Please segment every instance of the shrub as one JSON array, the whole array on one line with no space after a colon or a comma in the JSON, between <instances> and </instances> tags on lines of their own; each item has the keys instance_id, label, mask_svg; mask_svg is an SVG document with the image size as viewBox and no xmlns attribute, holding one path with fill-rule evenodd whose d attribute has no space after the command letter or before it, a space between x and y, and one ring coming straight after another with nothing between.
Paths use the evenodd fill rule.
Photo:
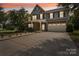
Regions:
<instances>
[{"instance_id":1,"label":"shrub","mask_svg":"<svg viewBox=\"0 0 79 59\"><path fill-rule=\"evenodd\" d=\"M79 29L79 19L75 19L74 22L74 29L77 30Z\"/></svg>"},{"instance_id":2,"label":"shrub","mask_svg":"<svg viewBox=\"0 0 79 59\"><path fill-rule=\"evenodd\" d=\"M34 29L30 27L30 28L27 29L28 32L34 32Z\"/></svg>"},{"instance_id":3,"label":"shrub","mask_svg":"<svg viewBox=\"0 0 79 59\"><path fill-rule=\"evenodd\" d=\"M69 32L73 32L74 28L74 25L71 23L67 23L66 31Z\"/></svg>"},{"instance_id":4,"label":"shrub","mask_svg":"<svg viewBox=\"0 0 79 59\"><path fill-rule=\"evenodd\" d=\"M15 29L14 26L6 26L5 29L8 30L14 30Z\"/></svg>"},{"instance_id":5,"label":"shrub","mask_svg":"<svg viewBox=\"0 0 79 59\"><path fill-rule=\"evenodd\" d=\"M75 16L71 16L68 22L68 23L72 23L74 26L74 30L78 30L79 28L79 18Z\"/></svg>"}]
</instances>

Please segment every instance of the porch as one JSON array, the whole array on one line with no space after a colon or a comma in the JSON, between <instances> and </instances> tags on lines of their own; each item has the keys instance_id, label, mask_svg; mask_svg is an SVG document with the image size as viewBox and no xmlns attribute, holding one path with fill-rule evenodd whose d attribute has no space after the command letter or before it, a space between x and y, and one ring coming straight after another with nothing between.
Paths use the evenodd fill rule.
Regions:
<instances>
[{"instance_id":1,"label":"porch","mask_svg":"<svg viewBox=\"0 0 79 59\"><path fill-rule=\"evenodd\" d=\"M47 31L47 25L48 25L46 21L44 20L34 20L26 22L28 23L28 27L31 28L33 28L35 32L36 31Z\"/></svg>"}]
</instances>

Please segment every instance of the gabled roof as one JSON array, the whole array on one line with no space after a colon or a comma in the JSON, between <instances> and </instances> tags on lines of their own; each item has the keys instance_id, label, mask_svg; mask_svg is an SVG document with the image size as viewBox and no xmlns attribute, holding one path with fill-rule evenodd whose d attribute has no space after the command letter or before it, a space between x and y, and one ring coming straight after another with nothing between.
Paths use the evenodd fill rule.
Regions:
<instances>
[{"instance_id":1,"label":"gabled roof","mask_svg":"<svg viewBox=\"0 0 79 59\"><path fill-rule=\"evenodd\" d=\"M46 12L42 9L44 8L42 8L38 5L36 5L33 10L31 14L34 14L32 15L37 14L43 13Z\"/></svg>"},{"instance_id":2,"label":"gabled roof","mask_svg":"<svg viewBox=\"0 0 79 59\"><path fill-rule=\"evenodd\" d=\"M46 13L54 12L66 10L70 10L69 9L63 8L56 8L58 9L54 9L46 11Z\"/></svg>"},{"instance_id":3,"label":"gabled roof","mask_svg":"<svg viewBox=\"0 0 79 59\"><path fill-rule=\"evenodd\" d=\"M31 14L36 15L36 14L47 13L58 12L59 11L70 10L67 8L60 7L58 8L49 10L45 11L44 11L43 7L42 9L39 5L36 5L33 10Z\"/></svg>"}]
</instances>

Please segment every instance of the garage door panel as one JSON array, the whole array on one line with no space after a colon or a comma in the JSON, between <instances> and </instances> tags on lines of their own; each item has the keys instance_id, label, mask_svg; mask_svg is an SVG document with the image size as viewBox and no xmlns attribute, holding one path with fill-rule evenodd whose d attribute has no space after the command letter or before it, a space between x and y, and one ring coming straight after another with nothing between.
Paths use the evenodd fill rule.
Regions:
<instances>
[{"instance_id":1,"label":"garage door panel","mask_svg":"<svg viewBox=\"0 0 79 59\"><path fill-rule=\"evenodd\" d=\"M64 23L60 24L48 24L48 31L66 31L66 24Z\"/></svg>"}]
</instances>

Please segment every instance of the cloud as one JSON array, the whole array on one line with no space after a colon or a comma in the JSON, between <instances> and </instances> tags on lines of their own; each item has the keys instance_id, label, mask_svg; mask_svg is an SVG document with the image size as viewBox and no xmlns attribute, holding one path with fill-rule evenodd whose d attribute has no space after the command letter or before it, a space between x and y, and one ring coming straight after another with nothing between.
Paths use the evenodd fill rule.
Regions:
<instances>
[{"instance_id":1,"label":"cloud","mask_svg":"<svg viewBox=\"0 0 79 59\"><path fill-rule=\"evenodd\" d=\"M5 8L14 8L18 7L16 8L21 7L30 7L28 8L32 7L31 8L35 6L37 4L41 6L42 7L54 7L58 4L56 3L0 3L0 7L1 6Z\"/></svg>"},{"instance_id":2,"label":"cloud","mask_svg":"<svg viewBox=\"0 0 79 59\"><path fill-rule=\"evenodd\" d=\"M44 10L48 10L53 9L57 7L57 3L0 3L0 6L4 8L5 11L16 9L17 10L21 8L22 7L23 7L27 10L28 10L29 13L31 13L36 4L37 4L43 8Z\"/></svg>"}]
</instances>

